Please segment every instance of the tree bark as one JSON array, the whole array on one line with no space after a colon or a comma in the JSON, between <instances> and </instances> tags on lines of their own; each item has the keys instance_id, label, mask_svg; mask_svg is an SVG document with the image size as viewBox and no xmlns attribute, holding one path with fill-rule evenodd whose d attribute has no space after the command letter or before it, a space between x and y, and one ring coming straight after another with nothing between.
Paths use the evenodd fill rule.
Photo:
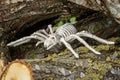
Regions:
<instances>
[{"instance_id":1,"label":"tree bark","mask_svg":"<svg viewBox=\"0 0 120 80\"><path fill-rule=\"evenodd\" d=\"M61 52L58 54L55 53L48 56L48 57L41 59L24 59L25 62L31 65L34 79L37 80L47 80L45 79L50 80L48 79L57 80L62 80L67 79L67 80L71 79L74 80L78 79L88 80L89 78L94 79L107 79L111 77L109 76L113 76L112 80L113 79L119 78L119 72L118 70L116 74L112 73L111 74L112 69L116 68L114 67L120 68L119 61L117 63L117 59L116 61L111 57L107 56L111 54L111 56L116 54L114 51L115 47L106 45L98 45L100 46L96 46L95 50L96 49L100 51L104 51L104 53L103 54L98 56L94 55L95 54L91 52L90 53L88 49L82 46L78 48L75 49L75 51L79 54L80 58L78 59L75 58L72 53L67 50L65 50L62 52ZM120 49L116 48L117 53L118 55L119 54L119 50ZM110 52L110 51L114 50L112 51L114 52ZM92 71L92 75L91 73ZM110 75L107 75L108 74Z\"/></svg>"}]
</instances>

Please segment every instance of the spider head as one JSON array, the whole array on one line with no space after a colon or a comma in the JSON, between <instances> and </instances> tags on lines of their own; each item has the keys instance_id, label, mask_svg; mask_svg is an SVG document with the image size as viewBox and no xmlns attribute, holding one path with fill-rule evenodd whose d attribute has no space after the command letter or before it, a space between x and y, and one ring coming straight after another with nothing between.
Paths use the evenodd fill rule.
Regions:
<instances>
[{"instance_id":1,"label":"spider head","mask_svg":"<svg viewBox=\"0 0 120 80\"><path fill-rule=\"evenodd\" d=\"M47 48L48 51L50 49L57 44L57 40L55 35L53 34L49 35L49 36L44 42L44 47Z\"/></svg>"}]
</instances>

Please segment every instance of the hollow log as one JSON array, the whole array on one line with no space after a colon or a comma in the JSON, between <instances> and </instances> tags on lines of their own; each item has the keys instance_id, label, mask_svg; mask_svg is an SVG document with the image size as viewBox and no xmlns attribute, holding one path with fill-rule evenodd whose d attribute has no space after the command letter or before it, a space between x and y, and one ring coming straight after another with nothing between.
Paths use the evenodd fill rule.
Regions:
<instances>
[{"instance_id":1,"label":"hollow log","mask_svg":"<svg viewBox=\"0 0 120 80\"><path fill-rule=\"evenodd\" d=\"M78 31L85 30L104 38L119 38L120 34L119 31L120 29L118 24L111 19L113 18L109 18L106 15L102 14L101 9L99 13L99 10L95 10L95 7L94 8L95 11L93 11L92 7L89 6L92 10L85 8L75 4L66 2L68 0L1 0L0 3L0 53L3 53L5 62L8 62L12 60L18 59L22 59L32 67L33 76L35 80L42 80L46 79L51 80L57 79L55 80L64 80L68 79L77 80L81 79L86 80L93 79L97 80L102 79L110 79L115 80L116 78L119 79L119 69L120 65L119 60L120 52L119 45L117 46L100 45L96 45L96 44L93 40L87 39L86 39L91 45L95 45L94 48L103 53L101 54L103 55L98 56L94 54L84 47L77 43L79 42L73 43L72 47L75 45L82 46L74 50L80 55L80 59L75 59L73 55L68 51L64 49L60 50L57 53L55 52L48 51L44 49L43 45L41 45L37 47L34 46L35 42L34 41L24 45L19 46L14 48L8 47L6 45L7 43L28 35L38 30L39 29L46 29L46 26L51 23L55 24L55 21L59 20L59 17L61 22L61 15L63 19L64 18L63 14L64 15L68 17L72 15L73 16L77 18L77 22L74 27L77 27ZM7 75L5 73L2 78L4 79ZM8 66L8 69L6 69L6 72L10 70ZM14 61L13 64L11 62L11 66L14 66ZM18 64L22 65L21 63ZM16 61L15 64L16 66ZM28 71L27 67L26 68Z\"/></svg>"}]
</instances>

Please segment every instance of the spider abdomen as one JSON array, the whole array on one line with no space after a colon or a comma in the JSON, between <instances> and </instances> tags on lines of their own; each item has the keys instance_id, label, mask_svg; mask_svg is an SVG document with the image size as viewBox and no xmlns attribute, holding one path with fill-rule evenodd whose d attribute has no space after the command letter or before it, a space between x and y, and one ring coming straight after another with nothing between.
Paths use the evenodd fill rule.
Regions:
<instances>
[{"instance_id":1,"label":"spider abdomen","mask_svg":"<svg viewBox=\"0 0 120 80\"><path fill-rule=\"evenodd\" d=\"M56 32L57 34L64 38L65 38L71 35L71 34L75 34L77 31L75 27L71 24L69 23L67 23L57 29Z\"/></svg>"}]
</instances>

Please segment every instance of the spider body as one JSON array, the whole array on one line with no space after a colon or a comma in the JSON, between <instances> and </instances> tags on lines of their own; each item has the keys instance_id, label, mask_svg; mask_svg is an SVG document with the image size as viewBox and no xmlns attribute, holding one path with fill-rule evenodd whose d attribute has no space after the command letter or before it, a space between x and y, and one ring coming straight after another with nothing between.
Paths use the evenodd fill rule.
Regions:
<instances>
[{"instance_id":1,"label":"spider body","mask_svg":"<svg viewBox=\"0 0 120 80\"><path fill-rule=\"evenodd\" d=\"M48 51L50 49L53 48L53 46L59 43L60 45L60 40L61 36L57 34L53 33L54 34L50 34L48 38L44 41L44 47L47 48Z\"/></svg>"},{"instance_id":2,"label":"spider body","mask_svg":"<svg viewBox=\"0 0 120 80\"><path fill-rule=\"evenodd\" d=\"M62 38L64 38L66 41L70 35L78 33L77 32L77 31L75 27L69 23L67 23L65 24L64 25L59 27L55 32L56 33L50 32L52 33L48 35L49 37L45 40L44 45L45 48L46 46L47 50L48 50L54 46L54 45L58 44L62 44L60 40ZM69 40L68 39L68 41L69 41Z\"/></svg>"},{"instance_id":3,"label":"spider body","mask_svg":"<svg viewBox=\"0 0 120 80\"><path fill-rule=\"evenodd\" d=\"M51 50L49 49L54 48L55 45L60 44L64 44L68 50L70 50L76 58L79 58L79 55L74 51L72 47L69 43L70 42L76 39L84 45L90 50L96 54L101 54L101 53L95 50L89 45L88 44L85 40L81 38L82 36L91 38L96 40L102 43L109 44L114 44L114 42L105 40L90 33L86 31L77 32L76 28L70 23L67 23L63 25L57 28L58 29L54 32L53 33L52 26L53 25L48 25L49 31L50 29L50 34L49 34L44 30L39 30L35 32L29 36L24 37L15 41L8 43L7 46L14 46L14 47L28 42L32 39L35 39L39 41L36 43L36 47L37 46L42 43L43 43L45 48L48 50Z\"/></svg>"}]
</instances>

